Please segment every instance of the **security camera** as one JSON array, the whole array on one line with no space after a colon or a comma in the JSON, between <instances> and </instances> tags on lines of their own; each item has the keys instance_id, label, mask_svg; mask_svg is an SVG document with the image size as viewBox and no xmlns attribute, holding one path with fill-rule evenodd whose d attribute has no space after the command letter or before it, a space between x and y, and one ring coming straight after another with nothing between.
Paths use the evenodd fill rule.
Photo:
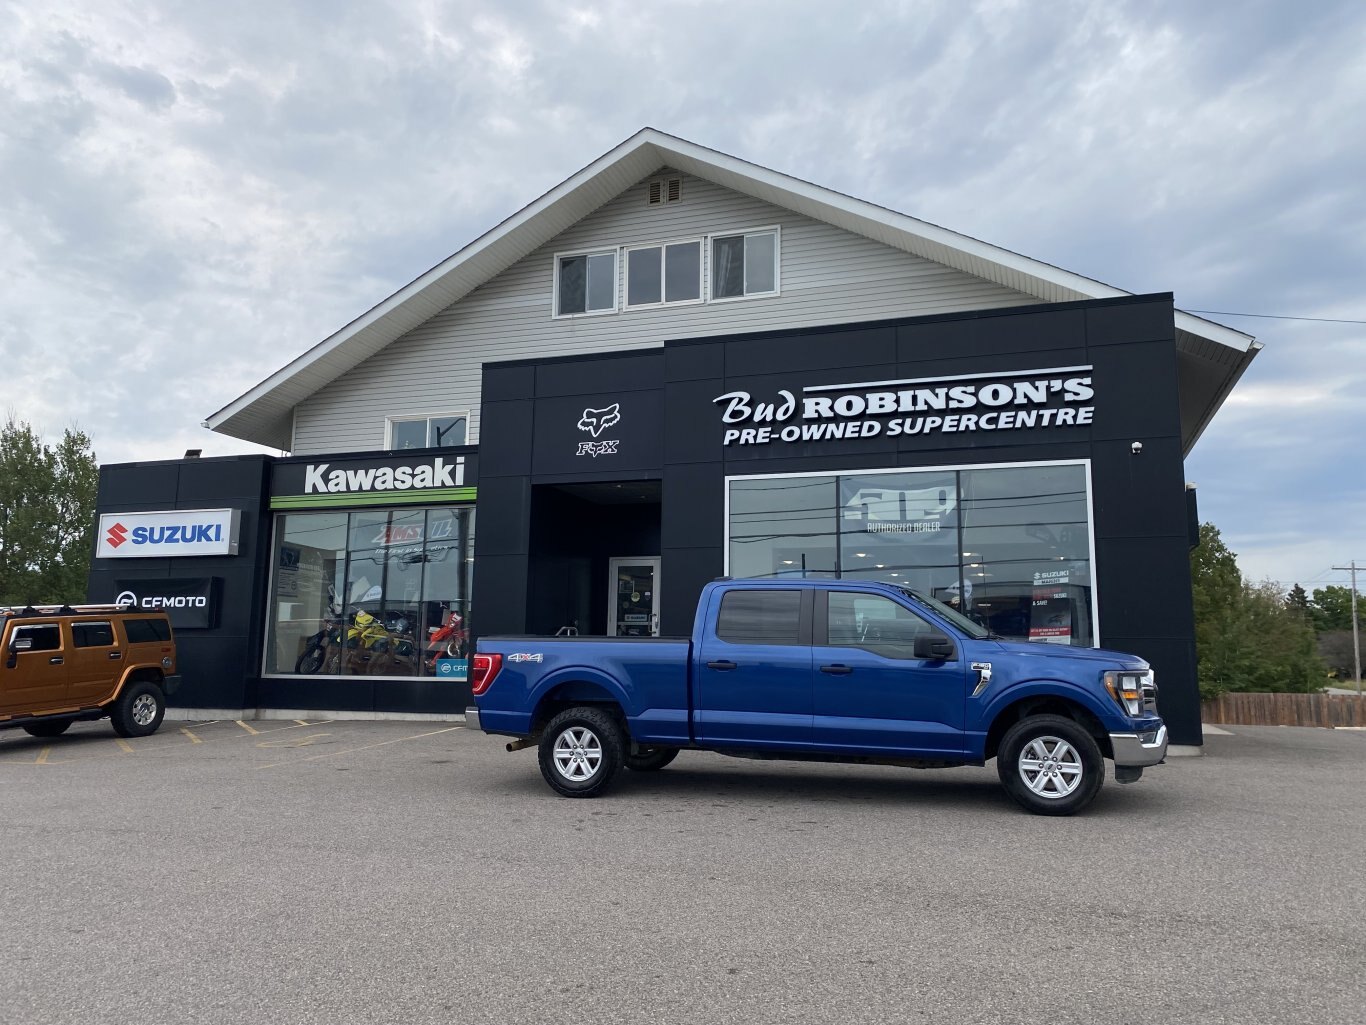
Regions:
<instances>
[{"instance_id":1,"label":"security camera","mask_svg":"<svg viewBox=\"0 0 1366 1025\"><path fill-rule=\"evenodd\" d=\"M1134 455L1141 453L1144 445L1140 442L1136 441L1131 444L1131 451Z\"/></svg>"}]
</instances>

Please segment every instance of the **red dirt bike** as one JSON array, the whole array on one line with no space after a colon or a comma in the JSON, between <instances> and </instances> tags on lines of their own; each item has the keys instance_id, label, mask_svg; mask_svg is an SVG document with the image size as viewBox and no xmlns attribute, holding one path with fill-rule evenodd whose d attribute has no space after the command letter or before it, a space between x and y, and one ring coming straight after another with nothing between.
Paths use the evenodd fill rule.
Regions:
<instances>
[{"instance_id":1,"label":"red dirt bike","mask_svg":"<svg viewBox=\"0 0 1366 1025\"><path fill-rule=\"evenodd\" d=\"M427 669L435 673L437 660L445 657L456 658L464 658L468 650L468 635L463 618L455 609L448 609L443 618L442 625L432 630L427 645L428 656Z\"/></svg>"}]
</instances>

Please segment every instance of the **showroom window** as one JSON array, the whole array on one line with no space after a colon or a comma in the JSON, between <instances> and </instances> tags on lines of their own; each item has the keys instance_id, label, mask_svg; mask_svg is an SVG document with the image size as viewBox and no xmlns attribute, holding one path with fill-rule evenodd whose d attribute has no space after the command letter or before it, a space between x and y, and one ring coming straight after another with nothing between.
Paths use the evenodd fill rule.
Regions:
<instances>
[{"instance_id":1,"label":"showroom window","mask_svg":"<svg viewBox=\"0 0 1366 1025\"><path fill-rule=\"evenodd\" d=\"M910 588L945 602L985 628L1006 638L1090 646L1096 643L1088 464L1072 462L838 474L732 478L728 482L727 574L736 577L804 577L878 580Z\"/></svg>"},{"instance_id":2,"label":"showroom window","mask_svg":"<svg viewBox=\"0 0 1366 1025\"><path fill-rule=\"evenodd\" d=\"M626 250L627 307L634 307L695 302L701 300L701 241L689 241L635 248Z\"/></svg>"},{"instance_id":3,"label":"showroom window","mask_svg":"<svg viewBox=\"0 0 1366 1025\"><path fill-rule=\"evenodd\" d=\"M556 257L555 305L556 317L615 312L617 308L617 254L615 250L560 255Z\"/></svg>"},{"instance_id":4,"label":"showroom window","mask_svg":"<svg viewBox=\"0 0 1366 1025\"><path fill-rule=\"evenodd\" d=\"M465 445L467 440L468 413L461 412L420 417L390 417L387 422L388 434L386 449L397 450Z\"/></svg>"},{"instance_id":5,"label":"showroom window","mask_svg":"<svg viewBox=\"0 0 1366 1025\"><path fill-rule=\"evenodd\" d=\"M465 658L470 628L475 511L468 507L406 508L281 514L277 516L264 674L269 675L421 677L438 675L438 658Z\"/></svg>"},{"instance_id":6,"label":"showroom window","mask_svg":"<svg viewBox=\"0 0 1366 1025\"><path fill-rule=\"evenodd\" d=\"M716 300L775 294L779 289L778 261L779 245L778 229L772 228L728 235L713 236L711 240L711 299Z\"/></svg>"}]
</instances>

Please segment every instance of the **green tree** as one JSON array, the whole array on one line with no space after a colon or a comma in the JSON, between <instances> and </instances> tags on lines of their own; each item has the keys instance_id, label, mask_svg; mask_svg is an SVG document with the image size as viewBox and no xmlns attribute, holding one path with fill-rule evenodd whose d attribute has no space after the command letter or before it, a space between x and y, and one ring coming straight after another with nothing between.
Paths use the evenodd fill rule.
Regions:
<instances>
[{"instance_id":1,"label":"green tree","mask_svg":"<svg viewBox=\"0 0 1366 1025\"><path fill-rule=\"evenodd\" d=\"M1286 607L1306 618L1310 618L1311 608L1309 596L1303 587L1296 582L1284 598Z\"/></svg>"},{"instance_id":2,"label":"green tree","mask_svg":"<svg viewBox=\"0 0 1366 1025\"><path fill-rule=\"evenodd\" d=\"M1227 691L1317 691L1326 684L1326 670L1316 654L1314 627L1299 611L1288 606L1285 596L1272 583L1254 584L1243 578L1234 553L1228 549L1213 524L1201 524L1201 545L1192 553L1192 583L1195 614L1199 682L1202 696L1208 698Z\"/></svg>"},{"instance_id":3,"label":"green tree","mask_svg":"<svg viewBox=\"0 0 1366 1025\"><path fill-rule=\"evenodd\" d=\"M1352 627L1352 592L1350 587L1338 585L1331 585L1314 591L1311 611L1316 629L1320 632L1333 631L1350 631Z\"/></svg>"},{"instance_id":4,"label":"green tree","mask_svg":"<svg viewBox=\"0 0 1366 1025\"><path fill-rule=\"evenodd\" d=\"M84 598L93 543L98 468L89 437L79 430L67 429L58 445L47 446L28 423L16 420L12 413L0 429L0 604L79 601Z\"/></svg>"}]
</instances>

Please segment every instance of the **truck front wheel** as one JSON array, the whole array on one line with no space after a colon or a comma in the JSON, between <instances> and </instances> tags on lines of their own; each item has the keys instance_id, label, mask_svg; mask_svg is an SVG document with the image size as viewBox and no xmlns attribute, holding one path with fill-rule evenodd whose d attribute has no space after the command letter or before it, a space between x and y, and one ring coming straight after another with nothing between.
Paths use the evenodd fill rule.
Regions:
<instances>
[{"instance_id":1,"label":"truck front wheel","mask_svg":"<svg viewBox=\"0 0 1366 1025\"><path fill-rule=\"evenodd\" d=\"M546 782L559 794L569 797L595 797L604 791L622 768L626 741L621 727L611 715L594 707L576 707L564 711L555 716L546 727L539 745L539 765Z\"/></svg>"},{"instance_id":2,"label":"truck front wheel","mask_svg":"<svg viewBox=\"0 0 1366 1025\"><path fill-rule=\"evenodd\" d=\"M998 773L1003 785L1012 798L1027 810L1036 814L1064 816L1077 813L1089 804L1100 790L1104 774L1103 756L1094 738L1076 721L1060 715L1042 714L1025 718L1010 728L1001 741L997 756Z\"/></svg>"}]
</instances>

